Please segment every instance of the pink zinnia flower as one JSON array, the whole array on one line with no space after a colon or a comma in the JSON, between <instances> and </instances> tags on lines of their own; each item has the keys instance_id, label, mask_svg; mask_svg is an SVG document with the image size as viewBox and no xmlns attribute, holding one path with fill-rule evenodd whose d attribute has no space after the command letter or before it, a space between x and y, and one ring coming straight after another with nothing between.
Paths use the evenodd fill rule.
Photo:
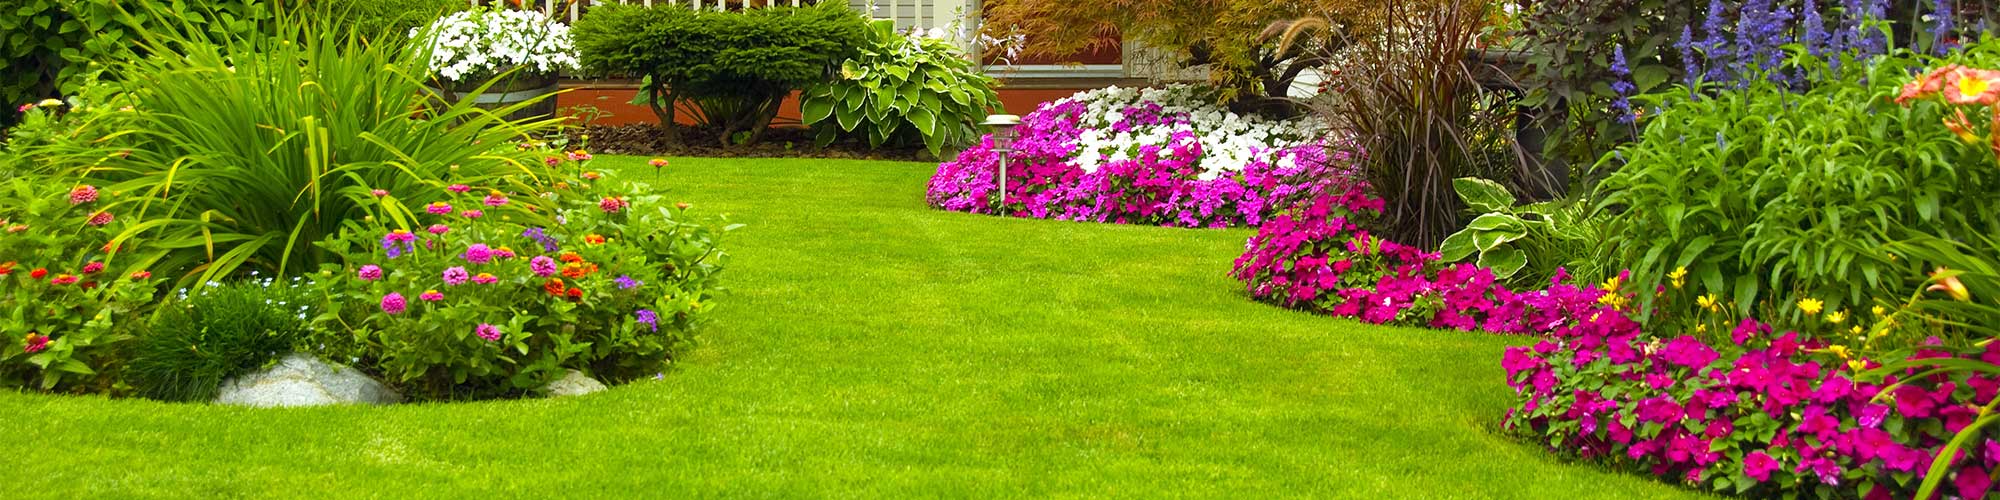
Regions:
<instances>
[{"instance_id":1,"label":"pink zinnia flower","mask_svg":"<svg viewBox=\"0 0 2000 500\"><path fill-rule=\"evenodd\" d=\"M474 264L487 264L494 258L493 252L490 247L484 244L474 244L469 246L463 255L464 259Z\"/></svg>"},{"instance_id":2,"label":"pink zinnia flower","mask_svg":"<svg viewBox=\"0 0 2000 500\"><path fill-rule=\"evenodd\" d=\"M470 186L462 184L455 184L448 186L448 190L455 193L463 193L468 192L471 188Z\"/></svg>"},{"instance_id":3,"label":"pink zinnia flower","mask_svg":"<svg viewBox=\"0 0 2000 500\"><path fill-rule=\"evenodd\" d=\"M532 272L539 277L545 278L555 274L559 269L555 260L547 256L537 256L532 258L530 264Z\"/></svg>"},{"instance_id":4,"label":"pink zinnia flower","mask_svg":"<svg viewBox=\"0 0 2000 500\"><path fill-rule=\"evenodd\" d=\"M46 336L35 333L29 333L25 338L24 351L29 354L33 354L44 350L50 342L50 338Z\"/></svg>"},{"instance_id":5,"label":"pink zinnia flower","mask_svg":"<svg viewBox=\"0 0 2000 500\"><path fill-rule=\"evenodd\" d=\"M561 158L557 157L548 157L544 159L547 166L553 167L561 163Z\"/></svg>"},{"instance_id":6,"label":"pink zinnia flower","mask_svg":"<svg viewBox=\"0 0 2000 500\"><path fill-rule=\"evenodd\" d=\"M616 213L630 205L629 203L622 199L615 197L606 197L601 200L599 205L600 209L606 213Z\"/></svg>"},{"instance_id":7,"label":"pink zinnia flower","mask_svg":"<svg viewBox=\"0 0 2000 500\"><path fill-rule=\"evenodd\" d=\"M472 277L472 281L477 284L491 284L497 282L497 277L489 273L480 273Z\"/></svg>"},{"instance_id":8,"label":"pink zinnia flower","mask_svg":"<svg viewBox=\"0 0 2000 500\"><path fill-rule=\"evenodd\" d=\"M113 222L114 217L110 212L100 211L91 215L89 219L85 222L92 226L103 226Z\"/></svg>"},{"instance_id":9,"label":"pink zinnia flower","mask_svg":"<svg viewBox=\"0 0 2000 500\"><path fill-rule=\"evenodd\" d=\"M501 206L506 205L509 201L506 196L498 192L494 192L487 195L483 200L483 204L490 206Z\"/></svg>"},{"instance_id":10,"label":"pink zinnia flower","mask_svg":"<svg viewBox=\"0 0 2000 500\"><path fill-rule=\"evenodd\" d=\"M58 285L66 285L73 284L79 281L78 276L67 274L60 274L51 279L51 284Z\"/></svg>"},{"instance_id":11,"label":"pink zinnia flower","mask_svg":"<svg viewBox=\"0 0 2000 500\"><path fill-rule=\"evenodd\" d=\"M369 192L373 196L379 198L385 197L389 195L389 191L382 189L374 189Z\"/></svg>"},{"instance_id":12,"label":"pink zinnia flower","mask_svg":"<svg viewBox=\"0 0 2000 500\"><path fill-rule=\"evenodd\" d=\"M91 185L80 185L72 189L68 196L69 202L73 205L77 205L89 203L96 201L99 197L99 193L97 188Z\"/></svg>"},{"instance_id":13,"label":"pink zinnia flower","mask_svg":"<svg viewBox=\"0 0 2000 500\"><path fill-rule=\"evenodd\" d=\"M407 304L405 297L399 293L391 292L381 299L380 307L385 313L393 315L401 314L406 310Z\"/></svg>"},{"instance_id":14,"label":"pink zinnia flower","mask_svg":"<svg viewBox=\"0 0 2000 500\"><path fill-rule=\"evenodd\" d=\"M575 150L566 154L571 161L586 161L591 159L592 157L589 153L583 150Z\"/></svg>"},{"instance_id":15,"label":"pink zinnia flower","mask_svg":"<svg viewBox=\"0 0 2000 500\"><path fill-rule=\"evenodd\" d=\"M434 202L426 206L427 213L437 215L441 215L448 214L453 212L453 208L447 203L441 201L439 202Z\"/></svg>"},{"instance_id":16,"label":"pink zinnia flower","mask_svg":"<svg viewBox=\"0 0 2000 500\"><path fill-rule=\"evenodd\" d=\"M662 168L668 166L669 164L668 160L660 158L654 158L649 161L648 164L656 168Z\"/></svg>"},{"instance_id":17,"label":"pink zinnia flower","mask_svg":"<svg viewBox=\"0 0 2000 500\"><path fill-rule=\"evenodd\" d=\"M468 271L463 267L454 266L445 270L442 274L442 279L449 285L461 285L470 279Z\"/></svg>"},{"instance_id":18,"label":"pink zinnia flower","mask_svg":"<svg viewBox=\"0 0 2000 500\"><path fill-rule=\"evenodd\" d=\"M450 229L447 225L441 224L435 224L428 227L427 230L434 235L442 235L450 231Z\"/></svg>"},{"instance_id":19,"label":"pink zinnia flower","mask_svg":"<svg viewBox=\"0 0 2000 500\"><path fill-rule=\"evenodd\" d=\"M102 271L106 266L100 262L91 262L82 267L82 274L93 274Z\"/></svg>"},{"instance_id":20,"label":"pink zinnia flower","mask_svg":"<svg viewBox=\"0 0 2000 500\"><path fill-rule=\"evenodd\" d=\"M440 291L434 290L428 290L419 295L419 299L429 302L436 302L444 299L444 296Z\"/></svg>"},{"instance_id":21,"label":"pink zinnia flower","mask_svg":"<svg viewBox=\"0 0 2000 500\"><path fill-rule=\"evenodd\" d=\"M383 278L383 269L376 265L369 264L363 266L358 270L357 274L359 278L365 281L373 281Z\"/></svg>"},{"instance_id":22,"label":"pink zinnia flower","mask_svg":"<svg viewBox=\"0 0 2000 500\"><path fill-rule=\"evenodd\" d=\"M461 216L470 219L477 219L483 217L483 211L475 209L469 209L461 212Z\"/></svg>"},{"instance_id":23,"label":"pink zinnia flower","mask_svg":"<svg viewBox=\"0 0 2000 500\"><path fill-rule=\"evenodd\" d=\"M130 278L134 280L141 280L150 279L153 275L148 271L141 270L143 271L138 271L131 274Z\"/></svg>"},{"instance_id":24,"label":"pink zinnia flower","mask_svg":"<svg viewBox=\"0 0 2000 500\"><path fill-rule=\"evenodd\" d=\"M476 327L476 333L479 337L488 341L499 341L503 335L501 331L497 326L490 324L482 323Z\"/></svg>"}]
</instances>

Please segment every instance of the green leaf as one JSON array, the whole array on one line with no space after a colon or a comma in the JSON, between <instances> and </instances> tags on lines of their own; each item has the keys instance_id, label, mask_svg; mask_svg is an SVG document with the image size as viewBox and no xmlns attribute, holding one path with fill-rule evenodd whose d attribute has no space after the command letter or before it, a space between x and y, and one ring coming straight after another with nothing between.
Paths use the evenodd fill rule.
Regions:
<instances>
[{"instance_id":1,"label":"green leaf","mask_svg":"<svg viewBox=\"0 0 2000 500\"><path fill-rule=\"evenodd\" d=\"M829 98L810 98L801 102L802 122L807 125L819 123L832 115L834 108L834 101Z\"/></svg>"},{"instance_id":2,"label":"green leaf","mask_svg":"<svg viewBox=\"0 0 2000 500\"><path fill-rule=\"evenodd\" d=\"M1490 180L1473 177L1457 178L1452 181L1454 188L1462 200L1475 212L1504 212L1513 206L1516 202L1516 198L1504 187L1497 183Z\"/></svg>"},{"instance_id":3,"label":"green leaf","mask_svg":"<svg viewBox=\"0 0 2000 500\"><path fill-rule=\"evenodd\" d=\"M1524 267L1528 260L1525 252L1512 246L1495 248L1481 254L1477 265L1493 270L1496 277L1503 278L1511 277Z\"/></svg>"},{"instance_id":4,"label":"green leaf","mask_svg":"<svg viewBox=\"0 0 2000 500\"><path fill-rule=\"evenodd\" d=\"M1439 251L1444 262L1458 262L1474 254L1477 250L1472 243L1472 230L1462 230L1446 238L1440 245Z\"/></svg>"}]
</instances>

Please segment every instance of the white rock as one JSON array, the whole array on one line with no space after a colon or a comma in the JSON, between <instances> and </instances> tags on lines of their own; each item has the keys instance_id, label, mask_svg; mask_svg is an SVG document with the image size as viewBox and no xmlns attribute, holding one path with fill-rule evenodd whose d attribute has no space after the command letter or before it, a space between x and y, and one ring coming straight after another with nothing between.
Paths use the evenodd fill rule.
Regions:
<instances>
[{"instance_id":1,"label":"white rock","mask_svg":"<svg viewBox=\"0 0 2000 500\"><path fill-rule=\"evenodd\" d=\"M271 368L226 380L214 402L220 404L260 407L290 407L344 404L392 404L401 402L402 398L391 389L353 369L334 366L313 357L300 354L290 354Z\"/></svg>"},{"instance_id":2,"label":"white rock","mask_svg":"<svg viewBox=\"0 0 2000 500\"><path fill-rule=\"evenodd\" d=\"M569 369L563 378L551 383L545 388L545 392L551 397L561 397L578 396L602 391L607 388L604 384L574 369Z\"/></svg>"}]
</instances>

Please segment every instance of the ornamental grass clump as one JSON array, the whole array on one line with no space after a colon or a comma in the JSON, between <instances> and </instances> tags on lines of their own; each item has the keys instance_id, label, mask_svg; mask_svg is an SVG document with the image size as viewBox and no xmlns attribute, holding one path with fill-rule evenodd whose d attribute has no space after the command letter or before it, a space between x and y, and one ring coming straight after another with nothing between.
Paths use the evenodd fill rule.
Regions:
<instances>
[{"instance_id":1,"label":"ornamental grass clump","mask_svg":"<svg viewBox=\"0 0 2000 500\"><path fill-rule=\"evenodd\" d=\"M288 13L274 21L271 35L230 36L220 42L168 32L150 33L141 43L155 52L183 55L135 59L117 67L124 81L105 84L110 96L85 103L91 110L68 113L51 139L9 144L26 174L81 178L110 191L127 193L104 207L112 213L145 219L125 227L117 239L145 239L144 255L163 276L192 284L252 270L291 276L341 261L315 244L368 215L369 192L378 189L410 195L443 178L477 179L524 172L527 154L507 146L519 138L551 131L556 121L509 122L501 117L533 102L488 112L467 101L448 105L424 85L431 80L426 53L408 44L364 44L355 36Z\"/></svg>"},{"instance_id":2,"label":"ornamental grass clump","mask_svg":"<svg viewBox=\"0 0 2000 500\"><path fill-rule=\"evenodd\" d=\"M298 277L286 280L251 276L251 280L224 285L216 282L180 290L174 303L162 306L151 322L151 328L135 341L125 372L127 381L140 396L167 401L208 401L215 397L223 381L259 369L296 349L307 336L311 319L320 315L318 284Z\"/></svg>"}]
</instances>

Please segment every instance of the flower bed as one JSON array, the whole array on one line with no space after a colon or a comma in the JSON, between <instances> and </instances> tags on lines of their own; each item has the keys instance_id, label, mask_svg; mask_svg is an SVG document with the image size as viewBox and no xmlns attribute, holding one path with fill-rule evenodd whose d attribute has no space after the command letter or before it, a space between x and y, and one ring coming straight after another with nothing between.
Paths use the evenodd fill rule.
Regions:
<instances>
[{"instance_id":1,"label":"flower bed","mask_svg":"<svg viewBox=\"0 0 2000 500\"><path fill-rule=\"evenodd\" d=\"M929 184L928 203L945 210L1067 220L1191 227L1257 226L1295 197L1313 197L1330 192L1343 178L1347 152L1330 153L1320 138L1322 127L1307 120L1277 121L1232 113L1213 103L1202 88L1183 85L1148 89L1110 88L1085 92L1044 106L1024 117L1008 168L1005 206L998 205L999 159L990 137L941 166Z\"/></svg>"}]
</instances>

